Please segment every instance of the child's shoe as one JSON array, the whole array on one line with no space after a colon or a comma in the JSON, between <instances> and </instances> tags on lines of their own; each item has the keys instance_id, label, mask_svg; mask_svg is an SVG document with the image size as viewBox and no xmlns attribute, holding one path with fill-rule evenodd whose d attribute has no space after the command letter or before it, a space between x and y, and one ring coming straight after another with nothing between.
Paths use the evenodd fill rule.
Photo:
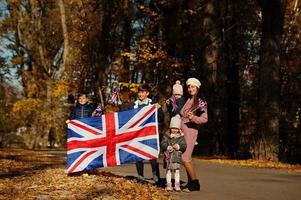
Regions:
<instances>
[{"instance_id":1,"label":"child's shoe","mask_svg":"<svg viewBox=\"0 0 301 200\"><path fill-rule=\"evenodd\" d=\"M147 183L147 181L144 177L139 175L137 178L137 180L138 182L143 184Z\"/></svg>"},{"instance_id":2,"label":"child's shoe","mask_svg":"<svg viewBox=\"0 0 301 200\"><path fill-rule=\"evenodd\" d=\"M177 192L181 191L180 184L180 183L175 183L175 188L174 186L175 191L179 191Z\"/></svg>"},{"instance_id":3,"label":"child's shoe","mask_svg":"<svg viewBox=\"0 0 301 200\"><path fill-rule=\"evenodd\" d=\"M153 174L153 179L156 184L159 180L159 177L155 174Z\"/></svg>"},{"instance_id":4,"label":"child's shoe","mask_svg":"<svg viewBox=\"0 0 301 200\"><path fill-rule=\"evenodd\" d=\"M173 189L171 183L167 183L166 186L165 190L169 191L173 191Z\"/></svg>"}]
</instances>

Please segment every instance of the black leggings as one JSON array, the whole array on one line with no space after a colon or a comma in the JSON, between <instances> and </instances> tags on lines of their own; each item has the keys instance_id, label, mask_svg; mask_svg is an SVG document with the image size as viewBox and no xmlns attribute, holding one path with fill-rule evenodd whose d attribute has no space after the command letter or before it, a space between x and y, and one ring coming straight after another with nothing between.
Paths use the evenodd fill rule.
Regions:
<instances>
[{"instance_id":1,"label":"black leggings","mask_svg":"<svg viewBox=\"0 0 301 200\"><path fill-rule=\"evenodd\" d=\"M158 179L160 176L159 169L159 165L157 161L157 159L151 159L153 160L149 160L149 161L151 165L153 175L157 175ZM143 176L144 176L144 165L143 161L138 161L140 162L136 162L136 167L138 174L138 175Z\"/></svg>"}]
</instances>

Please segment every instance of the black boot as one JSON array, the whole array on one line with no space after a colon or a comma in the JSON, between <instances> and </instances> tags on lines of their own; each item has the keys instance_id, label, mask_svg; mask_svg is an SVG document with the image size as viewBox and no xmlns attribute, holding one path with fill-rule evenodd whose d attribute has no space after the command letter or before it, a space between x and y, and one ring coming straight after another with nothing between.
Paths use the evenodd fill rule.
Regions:
<instances>
[{"instance_id":1,"label":"black boot","mask_svg":"<svg viewBox=\"0 0 301 200\"><path fill-rule=\"evenodd\" d=\"M189 183L187 184L189 191L200 191L200 187L199 180L197 179L193 180L192 179L189 185Z\"/></svg>"}]
</instances>

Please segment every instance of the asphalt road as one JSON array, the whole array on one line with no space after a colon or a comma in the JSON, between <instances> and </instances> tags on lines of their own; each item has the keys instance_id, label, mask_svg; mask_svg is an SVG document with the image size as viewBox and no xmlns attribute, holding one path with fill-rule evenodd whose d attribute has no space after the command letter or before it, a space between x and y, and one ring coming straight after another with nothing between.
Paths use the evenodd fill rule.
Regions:
<instances>
[{"instance_id":1,"label":"asphalt road","mask_svg":"<svg viewBox=\"0 0 301 200\"><path fill-rule=\"evenodd\" d=\"M211 163L204 161L194 160L194 164L196 168L198 177L201 184L201 190L197 192L192 192L188 193L184 192L174 192L172 193L175 199L202 200L301 200L301 174L281 170L252 168L226 165ZM119 175L131 177L137 176L136 170L134 164L127 164L125 165L119 166L112 168L104 168L101 170L109 171ZM150 165L148 161L145 161L145 178L152 178ZM160 169L161 177L165 178L162 159L160 159ZM181 180L186 182L186 174L183 167L181 170ZM51 154L59 156L65 156L65 152L57 152L53 151Z\"/></svg>"}]
</instances>

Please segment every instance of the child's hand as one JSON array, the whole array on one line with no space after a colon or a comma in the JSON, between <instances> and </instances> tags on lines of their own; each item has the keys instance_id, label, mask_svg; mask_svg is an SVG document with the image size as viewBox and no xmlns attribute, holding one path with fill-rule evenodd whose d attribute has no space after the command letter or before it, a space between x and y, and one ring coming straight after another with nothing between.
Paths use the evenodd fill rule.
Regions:
<instances>
[{"instance_id":1,"label":"child's hand","mask_svg":"<svg viewBox=\"0 0 301 200\"><path fill-rule=\"evenodd\" d=\"M170 153L171 152L173 151L173 147L172 146L168 146L167 149Z\"/></svg>"},{"instance_id":2,"label":"child's hand","mask_svg":"<svg viewBox=\"0 0 301 200\"><path fill-rule=\"evenodd\" d=\"M180 146L178 144L174 144L173 147L173 149L178 150L180 149Z\"/></svg>"},{"instance_id":3,"label":"child's hand","mask_svg":"<svg viewBox=\"0 0 301 200\"><path fill-rule=\"evenodd\" d=\"M66 124L67 124L71 121L69 120L70 119L66 120Z\"/></svg>"},{"instance_id":4,"label":"child's hand","mask_svg":"<svg viewBox=\"0 0 301 200\"><path fill-rule=\"evenodd\" d=\"M158 103L155 104L157 109L161 108L161 105Z\"/></svg>"}]
</instances>

